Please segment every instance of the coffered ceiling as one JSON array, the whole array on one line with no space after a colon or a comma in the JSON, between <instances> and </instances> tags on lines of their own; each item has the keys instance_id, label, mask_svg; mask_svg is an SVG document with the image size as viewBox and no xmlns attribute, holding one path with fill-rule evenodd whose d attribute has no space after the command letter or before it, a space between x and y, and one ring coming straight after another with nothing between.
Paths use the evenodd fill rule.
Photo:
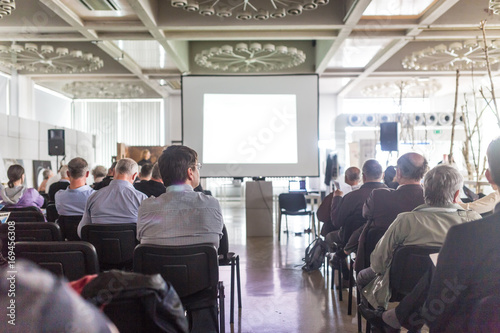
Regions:
<instances>
[{"instance_id":1,"label":"coffered ceiling","mask_svg":"<svg viewBox=\"0 0 500 333\"><path fill-rule=\"evenodd\" d=\"M272 68L269 73L316 73L320 75L320 88L322 92L337 94L343 97L358 97L361 90L367 85L382 81L415 77L436 77L447 84L454 75L454 71L419 71L404 69L401 61L412 52L442 44L480 38L479 21L487 19L487 38L500 39L500 17L488 9L489 0L329 0L232 0L154 0L16 0L16 8L10 15L0 18L0 45L11 47L13 43L25 46L26 43L78 50L98 56L105 65L101 68L90 72L76 73L49 73L18 71L22 75L30 75L36 83L75 98L62 88L68 84L84 81L117 82L140 87L144 97L162 97L179 92L181 74L233 74L229 65L225 70L204 67L195 61L195 55L222 49L228 44L234 50L244 42L249 49L256 45L267 50L271 44L278 55L286 49L290 53L302 51L306 60L297 66L286 68ZM254 59L244 59L251 69L253 63L265 58ZM256 17L244 21L235 17L244 15ZM0 65L0 70L10 74L12 69ZM285 17L273 18L273 13L285 13Z\"/></svg>"}]
</instances>

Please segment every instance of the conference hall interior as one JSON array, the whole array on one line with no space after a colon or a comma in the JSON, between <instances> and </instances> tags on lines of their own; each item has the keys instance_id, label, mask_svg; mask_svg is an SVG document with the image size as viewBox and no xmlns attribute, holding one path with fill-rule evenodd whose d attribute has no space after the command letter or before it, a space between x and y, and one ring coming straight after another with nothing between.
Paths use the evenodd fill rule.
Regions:
<instances>
[{"instance_id":1,"label":"conference hall interior","mask_svg":"<svg viewBox=\"0 0 500 333\"><path fill-rule=\"evenodd\" d=\"M182 145L197 151L197 163L189 168L199 173L202 195L218 201L230 249L199 267L215 274L210 290L215 313L214 328L198 328L187 315L192 332L272 333L277 332L380 332L359 313L360 294L356 285L356 249L347 251L346 242L327 243L326 228L337 193L345 198L370 180L370 164L395 173L388 181L381 176L374 182L391 184L401 176L403 159L416 156L426 159L425 171L451 164L464 180L457 199L468 209L484 197L495 199L476 212L486 218L498 201L497 188L489 182L487 147L499 134L500 119L496 99L500 58L500 1L491 0L0 0L0 181L6 189L11 187L7 171L14 165L22 165L24 187L40 189L49 168L60 180L59 168L80 157L88 163L87 185L97 183L92 171L101 165L106 173L113 163L128 158L138 162L143 158L161 170L160 158L167 147ZM0 201L2 252L12 269L24 258L43 258L41 266L65 279L63 283L118 268L125 272L147 272L137 262L138 230L130 230L128 244L110 231L99 239L75 234L80 218L70 233L69 219L58 221L58 213L46 187L41 218L15 218L17 250L13 251L8 220L24 212L9 209L6 200ZM72 268L69 261L53 263L49 252L37 257L28 242L45 243L78 243L95 254L97 269ZM109 305L110 321L122 332L160 332L144 309L129 305L122 307ZM392 298L386 310L393 311L433 263L427 254L421 257L409 289ZM194 273L185 268L183 277L173 277L173 286L179 285L181 302L190 311L187 296ZM55 225L57 236L45 238L49 229L38 229L41 223ZM18 299L16 315L23 319L23 307L35 306ZM313 241L318 258L310 270ZM102 245L103 238L116 237L114 245ZM352 170L358 170L355 185L348 178ZM166 279L169 267L156 271ZM21 332L3 323L6 332ZM2 288L1 303L10 301ZM434 331L425 323L421 332ZM419 332L402 326L401 332ZM478 313L490 325L487 314ZM424 174L417 181L424 187ZM117 259L120 265L105 264ZM363 200L357 214L362 215Z\"/></svg>"}]
</instances>

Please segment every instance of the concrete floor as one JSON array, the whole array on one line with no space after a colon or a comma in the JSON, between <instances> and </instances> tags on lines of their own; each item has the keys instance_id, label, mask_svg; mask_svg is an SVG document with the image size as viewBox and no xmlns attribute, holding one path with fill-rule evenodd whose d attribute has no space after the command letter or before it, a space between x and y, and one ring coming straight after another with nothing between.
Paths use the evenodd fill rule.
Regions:
<instances>
[{"instance_id":1,"label":"concrete floor","mask_svg":"<svg viewBox=\"0 0 500 333\"><path fill-rule=\"evenodd\" d=\"M231 251L240 255L242 299L242 308L239 314L235 308L235 326L229 326L230 267L220 267L220 280L224 281L226 297L226 332L251 333L274 333L285 332L290 333L357 332L356 308L354 304L354 316L347 316L347 289L343 291L344 301L338 301L338 291L329 289L331 275L327 278L323 271L318 271L308 274L300 270L306 246L312 241L312 236L305 234L299 236L283 234L279 245L276 237L246 237L244 201L221 201L225 223L228 230ZM292 232L299 232L308 226L308 217L289 217L289 225Z\"/></svg>"}]
</instances>

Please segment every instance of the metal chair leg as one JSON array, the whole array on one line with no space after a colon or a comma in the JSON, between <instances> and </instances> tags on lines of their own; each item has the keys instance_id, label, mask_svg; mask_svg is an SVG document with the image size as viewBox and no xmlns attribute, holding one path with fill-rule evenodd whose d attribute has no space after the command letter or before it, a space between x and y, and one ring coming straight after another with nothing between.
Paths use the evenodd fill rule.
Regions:
<instances>
[{"instance_id":1,"label":"metal chair leg","mask_svg":"<svg viewBox=\"0 0 500 333\"><path fill-rule=\"evenodd\" d=\"M343 301L342 288L342 268L341 270L342 264L340 268L338 271L338 280L339 296L339 301Z\"/></svg>"},{"instance_id":2,"label":"metal chair leg","mask_svg":"<svg viewBox=\"0 0 500 333\"><path fill-rule=\"evenodd\" d=\"M242 309L241 292L240 273L240 267L239 256L240 255L236 256L236 270L237 276L236 274L237 279L237 283L238 301L238 308Z\"/></svg>"},{"instance_id":3,"label":"metal chair leg","mask_svg":"<svg viewBox=\"0 0 500 333\"><path fill-rule=\"evenodd\" d=\"M224 286L222 281L218 281L219 297L219 306L220 310L219 315L219 333L225 333L225 317L224 312L225 314L224 301L225 296L224 291Z\"/></svg>"},{"instance_id":4,"label":"metal chair leg","mask_svg":"<svg viewBox=\"0 0 500 333\"><path fill-rule=\"evenodd\" d=\"M230 300L230 324L233 324L234 322L234 284L235 276L234 278L235 272L235 261L234 256L231 260L231 281Z\"/></svg>"}]
</instances>

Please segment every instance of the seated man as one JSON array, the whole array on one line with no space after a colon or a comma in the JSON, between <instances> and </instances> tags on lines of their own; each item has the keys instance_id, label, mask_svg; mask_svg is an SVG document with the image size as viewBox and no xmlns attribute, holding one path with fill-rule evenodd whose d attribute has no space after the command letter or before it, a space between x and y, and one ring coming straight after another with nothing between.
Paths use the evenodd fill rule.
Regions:
<instances>
[{"instance_id":1,"label":"seated man","mask_svg":"<svg viewBox=\"0 0 500 333\"><path fill-rule=\"evenodd\" d=\"M69 187L65 190L60 190L55 194L56 208L59 215L70 216L82 216L84 212L88 197L95 191L90 186L86 185L86 181L89 175L88 164L83 158L73 158L68 164L68 168L67 175L70 181Z\"/></svg>"},{"instance_id":2,"label":"seated man","mask_svg":"<svg viewBox=\"0 0 500 333\"><path fill-rule=\"evenodd\" d=\"M218 248L223 228L223 219L219 202L215 198L193 190L199 184L201 164L197 161L197 152L185 146L169 146L161 155L158 162L161 175L166 188L166 193L157 198L151 197L144 201L140 206L137 224L137 236L141 244L171 245L175 246L208 243Z\"/></svg>"},{"instance_id":3,"label":"seated man","mask_svg":"<svg viewBox=\"0 0 500 333\"><path fill-rule=\"evenodd\" d=\"M382 167L375 159L369 159L363 164L362 173L363 184L360 188L345 195L340 201L337 215L332 218L333 225L340 230L331 232L324 238L332 250L338 245L339 247L331 263L336 270L342 266L343 275L346 283L349 278L349 273L346 262L346 256L343 250L343 246L347 243L353 232L364 225L366 220L362 215L362 211L363 205L367 198L374 189L383 188L387 186L381 182L383 175Z\"/></svg>"},{"instance_id":4,"label":"seated man","mask_svg":"<svg viewBox=\"0 0 500 333\"><path fill-rule=\"evenodd\" d=\"M326 196L319 208L318 207L317 214L318 220L324 222L323 226L321 230L321 235L325 236L332 231L337 230L333 223L332 219L336 218L339 205L340 201L344 194L340 189L336 189L335 191ZM361 171L356 167L351 167L346 170L344 179L346 184L347 184L354 190L359 188L360 176Z\"/></svg>"},{"instance_id":5,"label":"seated man","mask_svg":"<svg viewBox=\"0 0 500 333\"><path fill-rule=\"evenodd\" d=\"M401 301L396 308L387 311L377 310L371 310L363 306L359 308L364 316L380 329L386 332L400 332L401 325L410 330L418 331L426 321L431 332L471 332L475 329L467 326L466 321L476 305L484 298L490 296L499 296L500 284L499 285L500 266L498 258L500 251L500 244L498 240L500 236L500 205L496 205L494 214L484 219L451 227L440 252L438 262L433 274L429 272L425 274L410 294ZM486 172L486 179L498 190L496 183L500 181L500 138L493 141L489 146L487 151L489 168ZM488 319L483 317L482 321L487 323ZM423 307L425 301L427 305Z\"/></svg>"},{"instance_id":6,"label":"seated man","mask_svg":"<svg viewBox=\"0 0 500 333\"><path fill-rule=\"evenodd\" d=\"M101 182L106 176L107 175L107 171L105 167L101 165L97 165L92 171L92 175L94 180L94 185L93 183L92 187L97 183Z\"/></svg>"},{"instance_id":7,"label":"seated man","mask_svg":"<svg viewBox=\"0 0 500 333\"><path fill-rule=\"evenodd\" d=\"M459 206L455 204L462 186L463 178L459 171L448 165L438 165L426 174L424 180L424 194L425 204L418 206L412 211L399 214L378 243L371 255L371 266L358 273L357 283L363 297L375 308L380 307L387 308L391 295L389 285L389 274L393 251L399 246L415 245L430 246L442 246L449 228L464 222L480 219L480 215L473 211L465 211Z\"/></svg>"},{"instance_id":8,"label":"seated man","mask_svg":"<svg viewBox=\"0 0 500 333\"><path fill-rule=\"evenodd\" d=\"M166 189L161 178L161 176L158 163L155 163L152 169L152 172L150 176L150 179L146 181L142 181L134 184L134 187L145 194L149 197L153 196L158 198L162 194L166 192ZM149 164L142 166L141 173L144 168L151 164Z\"/></svg>"},{"instance_id":9,"label":"seated man","mask_svg":"<svg viewBox=\"0 0 500 333\"><path fill-rule=\"evenodd\" d=\"M70 182L67 172L68 171L68 167L67 165L63 165L59 170L60 180L50 185L48 189L49 199L51 202L55 202L55 195L59 190L63 190L67 188L69 186Z\"/></svg>"},{"instance_id":10,"label":"seated man","mask_svg":"<svg viewBox=\"0 0 500 333\"><path fill-rule=\"evenodd\" d=\"M137 212L142 201L147 198L145 194L136 190L132 185L134 180L137 175L138 165L133 159L125 158L118 161L114 178L109 185L102 189L93 193L88 199L82 219L78 226L78 234L81 238L81 230L84 225L95 223L99 223L103 224L110 223L137 223Z\"/></svg>"},{"instance_id":11,"label":"seated man","mask_svg":"<svg viewBox=\"0 0 500 333\"><path fill-rule=\"evenodd\" d=\"M150 180L152 175L153 164L149 163L145 163L147 164L142 165L140 169L139 174L136 180L135 181L134 185L142 182L146 182Z\"/></svg>"},{"instance_id":12,"label":"seated man","mask_svg":"<svg viewBox=\"0 0 500 333\"><path fill-rule=\"evenodd\" d=\"M102 181L98 182L99 183L94 183L94 188L95 190L99 190L109 185L113 179L113 178L115 174L115 168L117 164L117 162L113 162L111 166L108 170L107 176L103 178Z\"/></svg>"},{"instance_id":13,"label":"seated man","mask_svg":"<svg viewBox=\"0 0 500 333\"><path fill-rule=\"evenodd\" d=\"M428 169L428 164L426 159L422 155L415 153L408 153L401 156L397 161L396 180L399 184L398 188L394 190L390 188L384 189L378 189L371 192L363 207L363 216L368 221L363 230L360 237L352 244L348 244L345 249L347 255L357 246L357 253L355 267L358 272L365 268L364 264L365 260L365 241L367 232L371 228L376 228L382 230L387 230L390 225L395 219L399 213L411 211L418 206L424 203L423 189L420 183Z\"/></svg>"}]
</instances>

